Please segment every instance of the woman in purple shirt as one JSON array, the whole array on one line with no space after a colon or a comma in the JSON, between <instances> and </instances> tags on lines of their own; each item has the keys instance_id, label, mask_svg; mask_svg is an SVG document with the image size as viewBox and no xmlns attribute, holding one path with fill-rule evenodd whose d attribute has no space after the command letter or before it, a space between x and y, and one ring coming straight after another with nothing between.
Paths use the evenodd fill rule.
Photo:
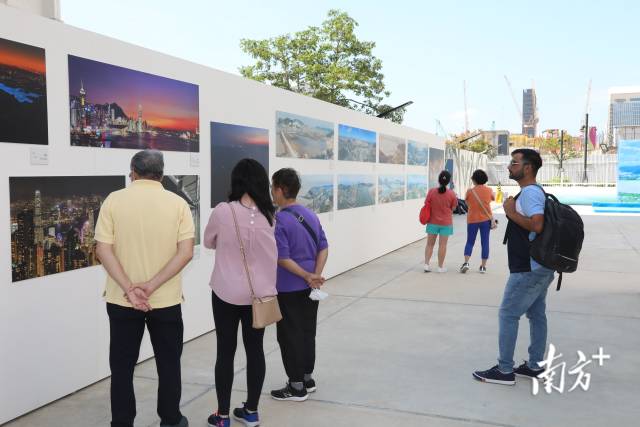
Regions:
<instances>
[{"instance_id":1,"label":"woman in purple shirt","mask_svg":"<svg viewBox=\"0 0 640 427\"><path fill-rule=\"evenodd\" d=\"M315 363L315 342L318 302L310 299L311 288L319 288L324 282L322 274L328 255L328 244L317 215L312 211L298 204L296 198L301 186L299 176L294 169L287 168L278 170L272 177L272 191L273 199L280 209L276 216L276 229L275 233L278 252L277 287L279 303L283 318L277 325L277 336L288 381L284 388L271 391L271 396L277 400L305 401L308 397L308 393L316 390L316 384L312 377Z\"/></svg>"},{"instance_id":2,"label":"woman in purple shirt","mask_svg":"<svg viewBox=\"0 0 640 427\"><path fill-rule=\"evenodd\" d=\"M242 323L242 335L246 353L248 396L243 407L234 409L233 416L247 425L258 425L259 419L257 410L265 375L265 358L263 348L264 329L253 329L252 324L252 298L234 222L234 212L237 219L240 233L245 248L248 267L256 297L276 295L277 250L274 235L275 209L270 199L268 174L260 163L252 159L242 159L233 169L231 175L231 190L228 203L220 203L214 209L205 230L203 241L205 248L216 249L215 264L210 283L212 290L212 306L216 330L217 350L215 377L218 411L208 418L209 426L222 427L229 426L230 399L234 374L234 359L237 342L238 323Z\"/></svg>"}]
</instances>

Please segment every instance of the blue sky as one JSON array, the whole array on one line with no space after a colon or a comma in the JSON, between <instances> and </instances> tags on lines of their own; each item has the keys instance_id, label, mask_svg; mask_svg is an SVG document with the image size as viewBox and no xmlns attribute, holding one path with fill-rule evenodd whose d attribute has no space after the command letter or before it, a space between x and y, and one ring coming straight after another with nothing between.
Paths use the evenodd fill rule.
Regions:
<instances>
[{"instance_id":1,"label":"blue sky","mask_svg":"<svg viewBox=\"0 0 640 427\"><path fill-rule=\"evenodd\" d=\"M358 38L376 42L375 55L383 60L386 87L393 92L387 103L394 105L413 100L404 121L407 126L434 132L436 119L440 120L448 134L464 130L463 80L467 81L469 128L490 128L494 120L496 128L520 132L520 122L503 76L508 75L520 104L523 89L531 86L533 79L538 94L539 128L564 128L575 134L582 123L589 79L593 79L589 122L603 130L606 124L608 87L640 85L640 57L638 53L637 18L640 14L640 2L613 0L604 2L554 1L402 1L380 3L362 0L305 2L288 0L257 1L155 0L91 2L76 0L62 0L62 16L66 23L229 72L238 74L238 67L251 63L251 59L240 51L240 38L266 38L320 24L331 7L344 10L358 22Z\"/></svg>"}]
</instances>

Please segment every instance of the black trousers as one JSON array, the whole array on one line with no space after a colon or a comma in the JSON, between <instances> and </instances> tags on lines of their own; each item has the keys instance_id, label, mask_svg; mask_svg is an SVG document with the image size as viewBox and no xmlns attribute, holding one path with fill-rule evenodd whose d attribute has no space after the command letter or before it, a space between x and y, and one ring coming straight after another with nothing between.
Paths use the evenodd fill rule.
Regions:
<instances>
[{"instance_id":1,"label":"black trousers","mask_svg":"<svg viewBox=\"0 0 640 427\"><path fill-rule=\"evenodd\" d=\"M315 340L317 323L318 301L314 301L309 298L311 289L278 294L278 300L283 319L277 323L277 339L279 343L285 370L290 382L302 382L305 374L312 374L315 366Z\"/></svg>"},{"instance_id":2,"label":"black trousers","mask_svg":"<svg viewBox=\"0 0 640 427\"><path fill-rule=\"evenodd\" d=\"M183 325L180 305L143 312L132 308L107 303L107 309L110 325L110 343L109 360L111 372L111 397L112 427L133 427L136 414L136 403L133 384L134 369L139 355L140 346L146 323L154 352L158 375L157 412L163 424L177 424L182 416L179 407L181 396L181 368L180 361L183 345Z\"/></svg>"},{"instance_id":3,"label":"black trousers","mask_svg":"<svg viewBox=\"0 0 640 427\"><path fill-rule=\"evenodd\" d=\"M247 385L248 395L246 403L246 408L253 411L257 410L265 376L266 367L263 346L264 329L253 329L252 324L252 310L251 305L236 305L225 302L212 291L212 307L216 331L217 347L217 355L215 367L215 381L218 404L218 412L222 415L229 415L230 402L234 373L234 359L237 346L238 324L241 323L243 341L246 353L247 367Z\"/></svg>"}]
</instances>

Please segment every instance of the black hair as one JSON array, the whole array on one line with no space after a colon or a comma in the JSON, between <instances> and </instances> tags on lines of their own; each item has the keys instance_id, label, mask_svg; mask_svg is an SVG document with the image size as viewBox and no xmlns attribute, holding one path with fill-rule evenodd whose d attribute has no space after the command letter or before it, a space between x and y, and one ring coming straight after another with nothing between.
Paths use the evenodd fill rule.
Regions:
<instances>
[{"instance_id":1,"label":"black hair","mask_svg":"<svg viewBox=\"0 0 640 427\"><path fill-rule=\"evenodd\" d=\"M542 167L542 159L538 151L531 149L524 148L522 149L517 149L512 152L511 155L520 154L522 155L523 163L529 163L532 167L534 176L537 175L537 171Z\"/></svg>"},{"instance_id":2,"label":"black hair","mask_svg":"<svg viewBox=\"0 0 640 427\"><path fill-rule=\"evenodd\" d=\"M275 208L271 200L269 189L269 181L267 173L264 167L257 160L246 158L241 160L236 164L231 173L231 190L228 198L228 202L239 201L245 193L251 197L260 211L266 218L271 226L273 223L275 212Z\"/></svg>"},{"instance_id":3,"label":"black hair","mask_svg":"<svg viewBox=\"0 0 640 427\"><path fill-rule=\"evenodd\" d=\"M163 175L164 164L162 151L154 150L142 150L135 154L132 159L130 165L131 170L137 174L141 178L160 180Z\"/></svg>"},{"instance_id":4,"label":"black hair","mask_svg":"<svg viewBox=\"0 0 640 427\"><path fill-rule=\"evenodd\" d=\"M486 172L481 169L478 169L473 172L471 179L473 180L473 182L479 185L482 185L487 183L488 181L488 177L486 173Z\"/></svg>"},{"instance_id":5,"label":"black hair","mask_svg":"<svg viewBox=\"0 0 640 427\"><path fill-rule=\"evenodd\" d=\"M447 189L447 185L450 183L451 179L451 173L446 170L442 170L444 171L441 171L438 177L438 181L440 185L437 191L441 194L445 193Z\"/></svg>"},{"instance_id":6,"label":"black hair","mask_svg":"<svg viewBox=\"0 0 640 427\"><path fill-rule=\"evenodd\" d=\"M290 168L282 168L274 173L272 176L273 186L281 189L285 198L290 199L295 199L297 196L301 187L301 185L298 173L294 169Z\"/></svg>"}]
</instances>

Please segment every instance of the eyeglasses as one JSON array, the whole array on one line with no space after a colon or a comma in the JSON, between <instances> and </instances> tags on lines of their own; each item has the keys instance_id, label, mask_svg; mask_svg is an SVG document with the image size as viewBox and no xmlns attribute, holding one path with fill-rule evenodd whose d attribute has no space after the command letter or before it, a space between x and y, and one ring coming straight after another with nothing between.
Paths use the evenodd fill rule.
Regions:
<instances>
[{"instance_id":1,"label":"eyeglasses","mask_svg":"<svg viewBox=\"0 0 640 427\"><path fill-rule=\"evenodd\" d=\"M509 162L509 166L520 165L530 164L528 163L530 162L520 162L512 160Z\"/></svg>"}]
</instances>

